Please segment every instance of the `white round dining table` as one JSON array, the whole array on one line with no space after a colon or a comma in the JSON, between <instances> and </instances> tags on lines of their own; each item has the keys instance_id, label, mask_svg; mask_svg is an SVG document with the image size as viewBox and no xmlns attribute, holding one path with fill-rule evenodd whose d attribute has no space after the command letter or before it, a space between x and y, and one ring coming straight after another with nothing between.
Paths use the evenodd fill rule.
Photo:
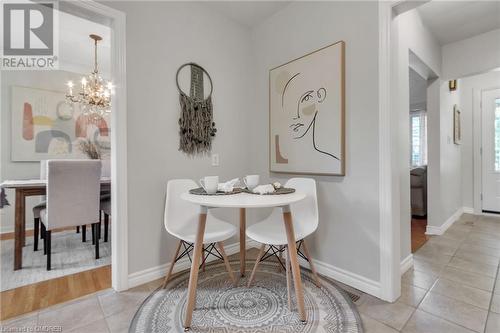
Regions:
<instances>
[{"instance_id":1,"label":"white round dining table","mask_svg":"<svg viewBox=\"0 0 500 333\"><path fill-rule=\"evenodd\" d=\"M198 253L198 255L193 255L192 259L189 283L188 288L188 300L184 326L187 331L191 325L193 311L196 303L196 292L199 269L203 246L203 239L205 228L208 208L240 208L240 275L245 276L245 256L246 246L245 242L246 236L245 232L246 228L246 208L261 208L278 207L282 208L284 224L287 236L288 250L294 283L294 287L296 296L300 319L305 323L306 317L302 284L296 246L295 235L292 220L290 205L305 199L306 195L297 191L289 194L271 195L262 195L247 193L242 193L227 195L199 195L187 193L181 194L181 199L200 206L200 211L193 253Z\"/></svg>"}]
</instances>

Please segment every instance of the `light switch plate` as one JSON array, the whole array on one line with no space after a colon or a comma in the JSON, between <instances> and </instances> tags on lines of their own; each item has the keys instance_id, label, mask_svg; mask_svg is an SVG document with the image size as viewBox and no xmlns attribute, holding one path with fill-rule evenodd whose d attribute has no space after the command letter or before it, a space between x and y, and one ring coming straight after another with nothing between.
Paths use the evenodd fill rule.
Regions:
<instances>
[{"instance_id":1,"label":"light switch plate","mask_svg":"<svg viewBox=\"0 0 500 333\"><path fill-rule=\"evenodd\" d=\"M211 157L212 162L212 166L219 166L219 154L212 154Z\"/></svg>"}]
</instances>

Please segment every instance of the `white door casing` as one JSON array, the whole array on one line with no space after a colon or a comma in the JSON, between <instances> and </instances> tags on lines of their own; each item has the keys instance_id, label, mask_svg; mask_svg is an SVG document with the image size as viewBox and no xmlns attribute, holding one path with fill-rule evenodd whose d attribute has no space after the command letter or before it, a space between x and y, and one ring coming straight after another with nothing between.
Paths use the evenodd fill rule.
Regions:
<instances>
[{"instance_id":1,"label":"white door casing","mask_svg":"<svg viewBox=\"0 0 500 333\"><path fill-rule=\"evenodd\" d=\"M482 90L481 99L481 108L482 154L482 208L483 212L496 212L500 213L500 89Z\"/></svg>"}]
</instances>

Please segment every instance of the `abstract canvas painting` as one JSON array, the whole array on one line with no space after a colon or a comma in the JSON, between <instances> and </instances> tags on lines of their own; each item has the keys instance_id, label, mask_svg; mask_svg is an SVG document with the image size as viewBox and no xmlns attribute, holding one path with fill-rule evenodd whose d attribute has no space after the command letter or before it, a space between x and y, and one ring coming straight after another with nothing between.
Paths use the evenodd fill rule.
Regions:
<instances>
[{"instance_id":1,"label":"abstract canvas painting","mask_svg":"<svg viewBox=\"0 0 500 333\"><path fill-rule=\"evenodd\" d=\"M34 88L12 86L11 113L12 124L11 131L12 152L11 156L13 161L36 161L60 158L84 158L79 150L79 142L83 139L92 139L104 152L109 150L110 135L109 120L107 116L103 117L99 116L83 114L78 106L67 103L65 99L65 93Z\"/></svg>"},{"instance_id":2,"label":"abstract canvas painting","mask_svg":"<svg viewBox=\"0 0 500 333\"><path fill-rule=\"evenodd\" d=\"M340 41L270 70L269 76L270 138L270 171L275 172L306 174L345 175L345 127L344 123L345 103L345 43Z\"/></svg>"}]
</instances>

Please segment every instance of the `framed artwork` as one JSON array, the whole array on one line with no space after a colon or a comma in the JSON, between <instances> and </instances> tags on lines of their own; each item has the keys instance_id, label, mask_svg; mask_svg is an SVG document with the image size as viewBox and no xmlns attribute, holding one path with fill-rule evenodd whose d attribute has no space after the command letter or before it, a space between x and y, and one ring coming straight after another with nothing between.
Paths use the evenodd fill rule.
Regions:
<instances>
[{"instance_id":1,"label":"framed artwork","mask_svg":"<svg viewBox=\"0 0 500 333\"><path fill-rule=\"evenodd\" d=\"M334 175L345 176L345 44L342 40L333 44L303 56L270 70L269 77L269 95L270 171L275 172L301 174Z\"/></svg>"},{"instance_id":2,"label":"framed artwork","mask_svg":"<svg viewBox=\"0 0 500 333\"><path fill-rule=\"evenodd\" d=\"M453 108L454 114L453 128L454 130L453 132L454 136L454 143L458 145L461 144L461 113L457 106L458 105L454 105L454 110Z\"/></svg>"},{"instance_id":3,"label":"framed artwork","mask_svg":"<svg viewBox=\"0 0 500 333\"><path fill-rule=\"evenodd\" d=\"M11 103L11 145L12 149L11 154L12 161L36 161L61 158L80 158L84 157L79 148L80 140L85 139L92 139L104 152L109 151L110 141L109 116L103 117L83 114L77 105L72 105L66 102L65 93L61 92L26 87L12 86Z\"/></svg>"}]
</instances>

